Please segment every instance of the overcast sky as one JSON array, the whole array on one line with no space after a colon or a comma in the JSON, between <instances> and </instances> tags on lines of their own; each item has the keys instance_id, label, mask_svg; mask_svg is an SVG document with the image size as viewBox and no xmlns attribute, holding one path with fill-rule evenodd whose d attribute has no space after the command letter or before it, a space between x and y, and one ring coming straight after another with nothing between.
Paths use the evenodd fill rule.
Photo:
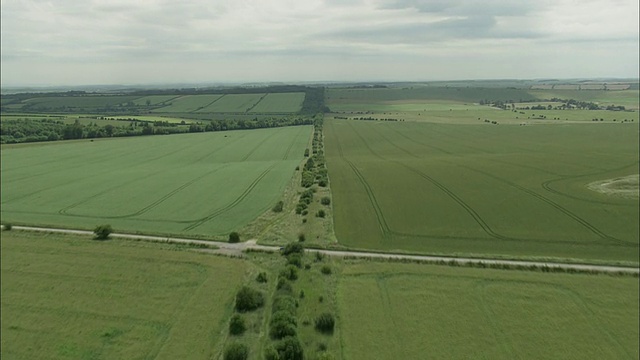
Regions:
<instances>
[{"instance_id":1,"label":"overcast sky","mask_svg":"<svg viewBox=\"0 0 640 360\"><path fill-rule=\"evenodd\" d=\"M371 81L517 78L639 77L639 5L637 0L284 0L1 0L1 82L3 86L32 85L133 84L292 81Z\"/></svg>"}]
</instances>

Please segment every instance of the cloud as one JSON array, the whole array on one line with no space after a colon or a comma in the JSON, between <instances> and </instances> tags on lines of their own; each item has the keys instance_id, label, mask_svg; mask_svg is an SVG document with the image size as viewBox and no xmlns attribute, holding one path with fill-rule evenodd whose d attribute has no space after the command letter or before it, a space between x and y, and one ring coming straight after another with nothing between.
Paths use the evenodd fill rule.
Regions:
<instances>
[{"instance_id":1,"label":"cloud","mask_svg":"<svg viewBox=\"0 0 640 360\"><path fill-rule=\"evenodd\" d=\"M222 73L205 67L226 67L230 77L245 74L258 77L261 71L286 75L285 65L292 70L291 76L304 80L341 74L371 72L371 76L379 76L380 69L388 69L390 78L408 76L411 66L431 64L440 68L439 74L458 75L460 66L477 66L477 60L508 65L509 60L519 66L501 66L514 69L530 62L524 54L562 52L565 65L576 60L565 49L573 49L574 53L590 54L578 64L570 65L588 72L601 67L603 73L612 67L602 49L606 41L609 51L615 51L625 70L637 65L638 30L638 0L586 0L578 3L568 0L515 1L489 0L481 2L460 0L314 0L304 1L282 0L185 0L181 1L151 0L126 1L120 0L3 0L1 4L2 82L35 81L26 66L38 66L39 79L45 79L50 64L59 64L55 71L66 68L66 64L85 64L77 69L87 73L78 77L78 82L105 71L127 66L138 69L140 75L122 70L139 83L156 75L159 71L150 71L145 76L145 66L158 69L166 76L173 67L176 79L183 73L194 79L198 71L184 71L181 66L202 66L200 73L218 76ZM513 77L528 77L531 73L514 71ZM353 68L343 71L344 63ZM302 71L306 63L312 70ZM496 76L503 77L501 71L494 71Z\"/></svg>"}]
</instances>

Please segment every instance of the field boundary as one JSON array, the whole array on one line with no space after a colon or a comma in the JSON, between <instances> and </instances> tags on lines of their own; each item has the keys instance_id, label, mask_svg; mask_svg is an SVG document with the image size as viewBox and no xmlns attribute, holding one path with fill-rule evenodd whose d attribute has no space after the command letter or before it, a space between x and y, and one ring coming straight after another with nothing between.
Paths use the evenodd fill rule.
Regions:
<instances>
[{"instance_id":1,"label":"field boundary","mask_svg":"<svg viewBox=\"0 0 640 360\"><path fill-rule=\"evenodd\" d=\"M460 266L471 266L483 268L524 270L536 270L544 272L555 272L623 275L640 276L640 268L636 267L608 265L578 264L544 261L509 260L501 259L463 257L451 256L415 255L392 253L380 253L350 250L328 250L311 248L305 250L311 253L320 253L328 256L339 257L347 259L359 259L385 261L414 262L439 265ZM281 248L277 246L258 245L255 240L239 243L231 243L192 239L118 233L112 233L109 237L121 239L180 244L184 245L216 247L220 249L241 252L248 251L279 252ZM93 231L49 228L26 226L12 226L12 230L58 233L87 236L94 236Z\"/></svg>"}]
</instances>

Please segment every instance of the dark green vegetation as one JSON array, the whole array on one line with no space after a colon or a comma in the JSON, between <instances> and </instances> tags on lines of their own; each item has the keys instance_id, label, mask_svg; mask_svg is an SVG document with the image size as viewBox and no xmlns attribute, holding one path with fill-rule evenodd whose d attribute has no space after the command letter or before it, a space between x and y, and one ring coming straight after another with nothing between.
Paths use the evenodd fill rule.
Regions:
<instances>
[{"instance_id":1,"label":"dark green vegetation","mask_svg":"<svg viewBox=\"0 0 640 360\"><path fill-rule=\"evenodd\" d=\"M334 119L325 120L326 156L332 183L335 229L339 242L349 247L399 251L515 257L541 257L594 261L638 263L638 200L598 193L586 186L595 181L638 173L638 112L605 111L608 120L594 124L591 120L596 110L550 110L548 120L529 120L523 127L520 113L487 106L463 104L428 97L451 96L455 99L468 100L481 94L489 98L532 100L533 96L523 90L498 89L482 92L477 89L428 89L413 89L330 90L331 108L374 109L366 115L375 119L391 115L416 121L364 121L344 120L352 116L335 115ZM612 116L635 120L624 123L614 122ZM485 123L484 119L500 119L500 126ZM424 98L405 98L401 104L394 102L406 95ZM523 111L529 118L540 111Z\"/></svg>"},{"instance_id":2,"label":"dark green vegetation","mask_svg":"<svg viewBox=\"0 0 640 360\"><path fill-rule=\"evenodd\" d=\"M2 95L0 138L1 143L16 143L76 139L203 132L278 127L295 125L312 124L314 115L328 110L324 104L324 89L299 86L282 86L278 87L197 90L143 91L115 94L90 93L75 91L63 93L37 93Z\"/></svg>"},{"instance_id":3,"label":"dark green vegetation","mask_svg":"<svg viewBox=\"0 0 640 360\"><path fill-rule=\"evenodd\" d=\"M99 240L105 240L109 238L109 236L113 231L112 227L107 224L103 224L105 225L100 225L95 228L94 230L95 238Z\"/></svg>"},{"instance_id":4,"label":"dark green vegetation","mask_svg":"<svg viewBox=\"0 0 640 360\"><path fill-rule=\"evenodd\" d=\"M98 224L107 223L122 232L199 235L209 237L218 236L221 241L232 231L238 231L243 239L247 239L241 228L272 207L278 200L300 161L311 135L311 126L300 126L272 129L146 137L29 144L5 145L2 150L2 221L6 222L92 229Z\"/></svg>"},{"instance_id":5,"label":"dark green vegetation","mask_svg":"<svg viewBox=\"0 0 640 360\"><path fill-rule=\"evenodd\" d=\"M465 358L484 358L499 359L532 358L575 359L584 358L613 359L637 359L639 344L638 277L615 277L604 275L554 274L530 272L445 267L428 265L367 262L355 261L344 265L338 289L338 298L344 359L378 359L421 358L426 354L434 358L460 359Z\"/></svg>"},{"instance_id":6,"label":"dark green vegetation","mask_svg":"<svg viewBox=\"0 0 640 360\"><path fill-rule=\"evenodd\" d=\"M224 338L219 337L225 332L233 305L234 294L250 264L244 261L229 259L191 251L179 246L115 240L101 242L91 241L91 237L82 237L4 231L1 237L1 334L1 351L3 359L31 359L44 358L67 359L139 359L146 358L169 359L209 359L222 355Z\"/></svg>"}]
</instances>

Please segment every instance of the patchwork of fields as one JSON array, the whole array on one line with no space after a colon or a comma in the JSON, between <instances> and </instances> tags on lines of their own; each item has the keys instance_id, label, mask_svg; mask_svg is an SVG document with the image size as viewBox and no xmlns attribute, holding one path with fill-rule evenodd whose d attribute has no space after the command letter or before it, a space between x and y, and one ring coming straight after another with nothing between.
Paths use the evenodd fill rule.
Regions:
<instances>
[{"instance_id":1,"label":"patchwork of fields","mask_svg":"<svg viewBox=\"0 0 640 360\"><path fill-rule=\"evenodd\" d=\"M638 199L606 195L591 190L586 186L591 182L638 173L638 125L591 124L560 126L507 126L442 124L438 123L358 121L334 119L325 121L326 153L334 197L335 231L340 242L350 247L455 254L547 257L630 262L638 263Z\"/></svg>"},{"instance_id":2,"label":"patchwork of fields","mask_svg":"<svg viewBox=\"0 0 640 360\"><path fill-rule=\"evenodd\" d=\"M342 359L411 359L426 358L449 359L515 359L519 358L570 359L637 359L639 344L638 278L627 277L593 276L462 268L411 264L365 262L345 265L338 285L339 321L342 337Z\"/></svg>"},{"instance_id":3,"label":"patchwork of fields","mask_svg":"<svg viewBox=\"0 0 640 360\"><path fill-rule=\"evenodd\" d=\"M90 229L101 223L108 223L120 231L167 234L199 235L203 236L224 235L239 229L273 206L280 198L285 187L302 159L312 131L310 125L268 129L100 140L50 143L33 145L3 147L2 152L2 222L24 223Z\"/></svg>"},{"instance_id":4,"label":"patchwork of fields","mask_svg":"<svg viewBox=\"0 0 640 360\"><path fill-rule=\"evenodd\" d=\"M98 242L67 236L13 232L3 232L1 241L2 299L1 345L3 358L12 359L151 359L211 359L220 355L236 289L243 280L248 262L183 251L171 251L172 246L118 241Z\"/></svg>"}]
</instances>

